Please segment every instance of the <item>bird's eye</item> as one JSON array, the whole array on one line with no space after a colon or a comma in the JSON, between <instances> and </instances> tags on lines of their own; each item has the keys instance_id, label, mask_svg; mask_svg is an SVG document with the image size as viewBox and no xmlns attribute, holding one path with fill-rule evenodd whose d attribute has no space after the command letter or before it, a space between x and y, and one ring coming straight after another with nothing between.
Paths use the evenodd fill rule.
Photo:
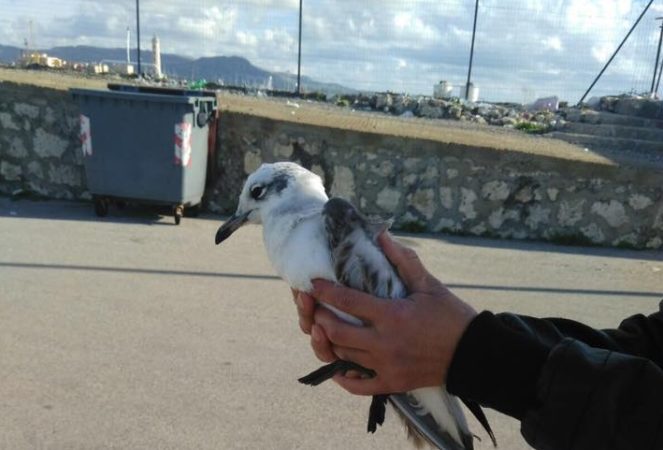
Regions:
<instances>
[{"instance_id":1,"label":"bird's eye","mask_svg":"<svg viewBox=\"0 0 663 450\"><path fill-rule=\"evenodd\" d=\"M250 196L255 200L257 200L263 197L266 191L265 187L261 185L256 185L251 188L250 192Z\"/></svg>"}]
</instances>

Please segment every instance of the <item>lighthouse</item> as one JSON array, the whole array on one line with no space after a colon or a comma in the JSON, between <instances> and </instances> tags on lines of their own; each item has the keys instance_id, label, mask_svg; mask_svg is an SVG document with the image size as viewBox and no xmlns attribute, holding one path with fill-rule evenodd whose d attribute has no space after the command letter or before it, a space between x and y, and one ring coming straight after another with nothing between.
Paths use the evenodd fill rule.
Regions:
<instances>
[{"instance_id":1,"label":"lighthouse","mask_svg":"<svg viewBox=\"0 0 663 450\"><path fill-rule=\"evenodd\" d=\"M161 79L163 77L161 64L160 43L159 39L155 34L152 40L153 63L155 74L154 74L157 79Z\"/></svg>"}]
</instances>

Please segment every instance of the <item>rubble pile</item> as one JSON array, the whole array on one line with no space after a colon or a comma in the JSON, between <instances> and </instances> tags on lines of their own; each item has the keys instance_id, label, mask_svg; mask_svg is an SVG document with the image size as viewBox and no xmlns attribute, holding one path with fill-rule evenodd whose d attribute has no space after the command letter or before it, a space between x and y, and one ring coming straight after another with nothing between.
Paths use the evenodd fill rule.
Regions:
<instances>
[{"instance_id":1,"label":"rubble pile","mask_svg":"<svg viewBox=\"0 0 663 450\"><path fill-rule=\"evenodd\" d=\"M469 102L459 98L445 99L439 99L423 96L411 96L386 92L370 95L363 94L335 96L330 97L327 101L339 106L350 107L355 110L379 112L404 117L416 117L434 119L449 119L519 129L533 133L543 133L562 128L565 123L563 110L559 109L560 105L557 100L541 99L531 105L524 105L512 103L505 103Z\"/></svg>"}]
</instances>

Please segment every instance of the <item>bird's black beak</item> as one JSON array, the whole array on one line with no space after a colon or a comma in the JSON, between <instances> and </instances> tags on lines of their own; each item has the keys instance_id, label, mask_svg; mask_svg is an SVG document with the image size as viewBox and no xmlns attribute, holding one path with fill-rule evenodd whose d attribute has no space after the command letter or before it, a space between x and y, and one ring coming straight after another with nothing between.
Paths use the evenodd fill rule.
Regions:
<instances>
[{"instance_id":1,"label":"bird's black beak","mask_svg":"<svg viewBox=\"0 0 663 450\"><path fill-rule=\"evenodd\" d=\"M240 215L235 214L226 221L218 230L215 237L215 242L217 245L225 240L233 233L245 223L247 222L249 214L252 212L251 210L247 212Z\"/></svg>"}]
</instances>

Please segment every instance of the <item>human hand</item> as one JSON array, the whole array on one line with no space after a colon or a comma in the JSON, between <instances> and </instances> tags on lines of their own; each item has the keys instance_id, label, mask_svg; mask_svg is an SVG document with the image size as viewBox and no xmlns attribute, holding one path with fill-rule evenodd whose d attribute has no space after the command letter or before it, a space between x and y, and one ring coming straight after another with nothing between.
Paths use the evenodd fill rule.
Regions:
<instances>
[{"instance_id":1,"label":"human hand","mask_svg":"<svg viewBox=\"0 0 663 450\"><path fill-rule=\"evenodd\" d=\"M303 333L311 335L314 318L314 313L316 306L315 300L304 292L293 289L291 289L294 301L297 308L299 319L299 325Z\"/></svg>"},{"instance_id":2,"label":"human hand","mask_svg":"<svg viewBox=\"0 0 663 450\"><path fill-rule=\"evenodd\" d=\"M311 296L302 293L298 295L298 310L300 314L300 327L312 335L311 343L317 357L323 361L329 362L339 358L357 363L376 372L376 378L364 379L353 376L335 376L336 382L353 394L370 395L406 391L421 387L439 385L445 381L447 372L457 345L465 330L476 314L470 306L460 300L426 270L414 251L395 242L386 232L379 237L379 243L411 294L406 299L386 301L376 297L322 280L314 280L314 290ZM315 308L313 297L357 317L365 323L364 327L346 324L325 308Z\"/></svg>"}]
</instances>

